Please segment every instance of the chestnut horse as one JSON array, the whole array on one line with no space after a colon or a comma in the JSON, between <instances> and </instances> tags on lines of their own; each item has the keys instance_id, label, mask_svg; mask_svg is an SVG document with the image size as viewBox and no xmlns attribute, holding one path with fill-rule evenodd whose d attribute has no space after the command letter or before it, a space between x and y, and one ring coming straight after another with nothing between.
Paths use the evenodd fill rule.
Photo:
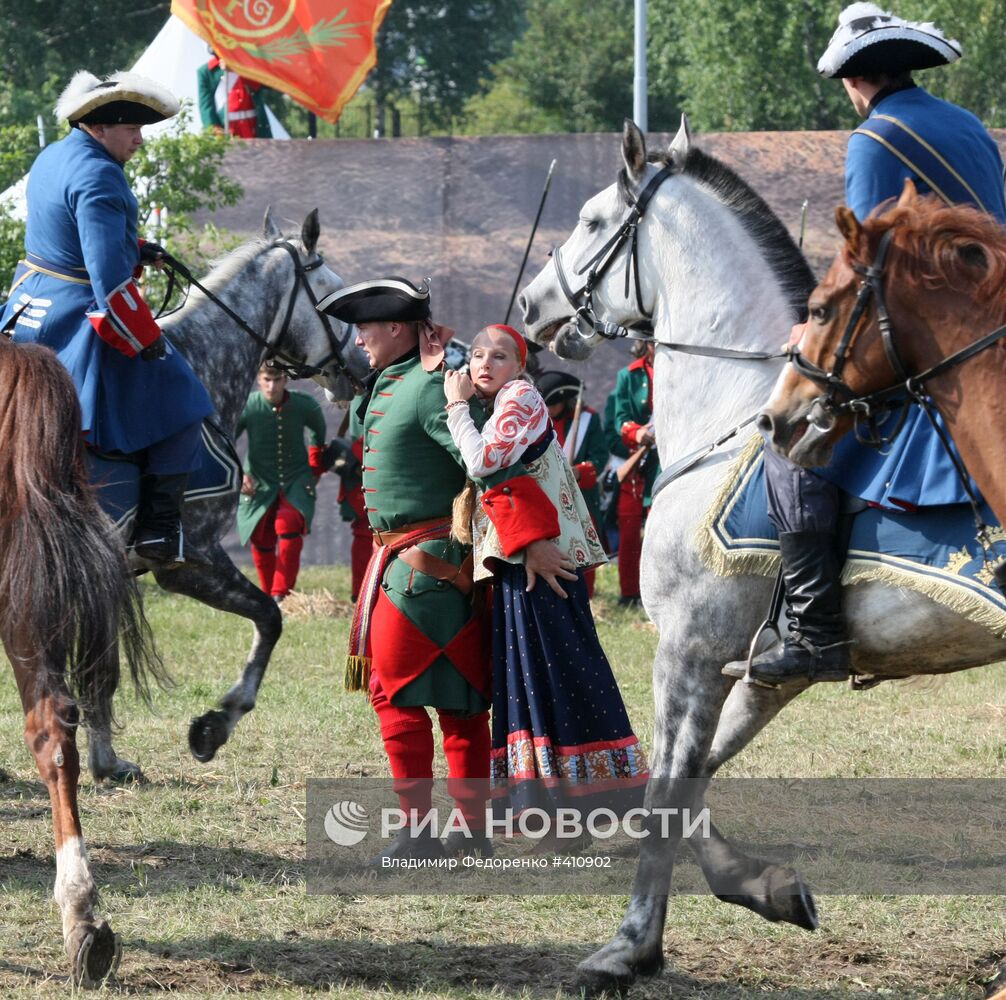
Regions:
<instances>
[{"instance_id":1,"label":"chestnut horse","mask_svg":"<svg viewBox=\"0 0 1006 1000\"><path fill-rule=\"evenodd\" d=\"M147 695L147 677L162 677L135 583L127 571L125 552L110 520L102 513L85 473L79 405L72 379L49 349L35 345L13 345L0 336L0 621L0 637L15 674L26 720L25 737L50 796L56 852L55 898L61 910L65 946L75 984L94 985L115 970L120 944L106 921L96 916L97 892L89 867L78 810L77 790L80 767L75 734L81 711L87 720L109 726L108 708L119 677L118 647L120 639L138 692Z\"/></svg>"},{"instance_id":2,"label":"chestnut horse","mask_svg":"<svg viewBox=\"0 0 1006 1000\"><path fill-rule=\"evenodd\" d=\"M998 221L970 206L947 206L933 196L920 196L908 180L896 205L860 224L849 208L836 209L836 222L846 242L828 272L809 298L809 315L793 363L786 366L758 422L776 449L804 467L827 465L834 442L852 428L857 405L861 422L866 411L862 403L849 405L849 399L866 397L890 387L898 390L911 377L919 376L1006 323L1006 233ZM921 379L915 389L928 395L944 421L964 463L1002 525L1006 523L1006 397L1006 340L998 339L977 354ZM876 306L878 291L890 322L890 346L885 349ZM873 289L863 272L876 266L882 240L888 232L885 258ZM849 327L861 287L872 300ZM836 353L845 334L844 360L836 363Z\"/></svg>"}]
</instances>

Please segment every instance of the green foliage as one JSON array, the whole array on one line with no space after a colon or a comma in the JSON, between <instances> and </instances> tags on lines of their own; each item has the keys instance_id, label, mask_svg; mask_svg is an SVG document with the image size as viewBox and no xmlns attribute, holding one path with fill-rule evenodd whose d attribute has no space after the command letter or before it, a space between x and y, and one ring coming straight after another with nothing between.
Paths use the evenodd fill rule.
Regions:
<instances>
[{"instance_id":1,"label":"green foliage","mask_svg":"<svg viewBox=\"0 0 1006 1000\"><path fill-rule=\"evenodd\" d=\"M191 213L237 204L243 195L243 188L223 172L224 160L232 139L211 132L195 133L184 132L192 110L185 106L168 133L146 142L126 166L127 176L139 202L139 234L162 244L196 273L205 270L207 262L236 246L241 240L209 223L197 226L192 222ZM160 303L166 290L167 278L162 274L147 268L144 279L146 293L152 304ZM176 305L182 292L178 290L169 305Z\"/></svg>"},{"instance_id":2,"label":"green foliage","mask_svg":"<svg viewBox=\"0 0 1006 1000\"><path fill-rule=\"evenodd\" d=\"M486 96L468 109L503 132L531 131L523 125L535 115L556 131L589 131L617 129L632 110L633 48L633 5L626 0L528 0L527 29L514 45L512 54L494 68L494 80ZM507 122L508 112L515 116Z\"/></svg>"},{"instance_id":3,"label":"green foliage","mask_svg":"<svg viewBox=\"0 0 1006 1000\"><path fill-rule=\"evenodd\" d=\"M169 231L190 226L190 214L201 209L214 210L219 207L237 204L243 194L241 186L223 173L222 168L230 140L211 132L189 133L185 131L192 113L190 108L184 106L167 133L146 142L126 165L127 176L140 202L139 224L141 229L152 221L156 208L166 209Z\"/></svg>"},{"instance_id":4,"label":"green foliage","mask_svg":"<svg viewBox=\"0 0 1006 1000\"><path fill-rule=\"evenodd\" d=\"M424 119L434 128L446 128L463 110L465 101L480 90L491 66L507 55L522 25L523 0L394 0L378 35L378 63L365 83L380 104L390 99L414 98L422 102Z\"/></svg>"},{"instance_id":5,"label":"green foliage","mask_svg":"<svg viewBox=\"0 0 1006 1000\"><path fill-rule=\"evenodd\" d=\"M66 3L61 0L0 0L0 49L4 54L4 72L0 80L0 124L34 122L36 115L42 114L51 125L51 112L57 96L75 71L84 67L99 76L129 67L154 37L169 16L170 0L144 0L139 4L132 0L82 0L76 3Z\"/></svg>"},{"instance_id":6,"label":"green foliage","mask_svg":"<svg viewBox=\"0 0 1006 1000\"><path fill-rule=\"evenodd\" d=\"M816 61L826 47L837 22L837 6L830 0L751 0L740 5L732 0L694 0L686 8L666 0L654 0L651 9L651 51L659 52L658 79L673 72L683 108L699 130L784 130L847 128L856 120L840 82L822 79L816 72Z\"/></svg>"}]
</instances>

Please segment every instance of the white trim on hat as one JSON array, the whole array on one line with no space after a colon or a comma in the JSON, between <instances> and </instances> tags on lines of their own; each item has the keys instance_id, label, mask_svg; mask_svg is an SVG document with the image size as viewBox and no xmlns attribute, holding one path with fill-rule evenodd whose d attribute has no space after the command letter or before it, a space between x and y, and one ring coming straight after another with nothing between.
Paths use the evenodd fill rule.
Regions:
<instances>
[{"instance_id":1,"label":"white trim on hat","mask_svg":"<svg viewBox=\"0 0 1006 1000\"><path fill-rule=\"evenodd\" d=\"M54 109L54 115L57 120L78 121L91 112L107 104L120 101L135 103L150 108L167 119L178 113L180 106L176 96L156 82L140 75L127 72L116 72L102 80L87 71L81 70L76 73L61 94Z\"/></svg>"},{"instance_id":2,"label":"white trim on hat","mask_svg":"<svg viewBox=\"0 0 1006 1000\"><path fill-rule=\"evenodd\" d=\"M402 292L417 301L424 301L430 298L429 288L416 288L406 281L391 279L376 279L357 283L343 288L330 294L319 301L317 307L318 311L326 311L334 304L358 293L373 289L392 290Z\"/></svg>"},{"instance_id":3,"label":"white trim on hat","mask_svg":"<svg viewBox=\"0 0 1006 1000\"><path fill-rule=\"evenodd\" d=\"M962 47L958 41L948 38L931 22L914 22L905 20L883 10L874 3L856 2L845 8L839 16L839 24L817 66L818 73L825 77L837 77L853 58L868 48L889 43L910 42L933 51L944 65L951 63L962 57ZM911 68L927 68L920 64Z\"/></svg>"}]
</instances>

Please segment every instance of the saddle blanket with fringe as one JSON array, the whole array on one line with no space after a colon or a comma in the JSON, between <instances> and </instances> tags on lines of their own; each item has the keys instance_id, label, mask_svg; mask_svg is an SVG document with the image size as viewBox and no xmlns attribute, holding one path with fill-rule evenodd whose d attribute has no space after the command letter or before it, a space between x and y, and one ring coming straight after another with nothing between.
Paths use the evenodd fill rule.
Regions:
<instances>
[{"instance_id":1,"label":"saddle blanket with fringe","mask_svg":"<svg viewBox=\"0 0 1006 1000\"><path fill-rule=\"evenodd\" d=\"M227 435L212 423L204 421L201 429L202 437L198 468L191 473L185 495L185 502L216 497L239 490L242 476L241 464L233 444ZM139 492L140 468L131 456L119 455L113 456L87 449L87 462L90 481L98 488L100 505L120 530L124 529L135 515Z\"/></svg>"},{"instance_id":2,"label":"saddle blanket with fringe","mask_svg":"<svg viewBox=\"0 0 1006 1000\"><path fill-rule=\"evenodd\" d=\"M844 585L875 581L913 589L1000 636L1006 636L1006 598L997 588L978 541L973 513L967 504L921 508L914 514L870 507L855 515L843 575ZM755 435L732 464L723 485L700 526L697 540L701 561L716 575L776 575L780 563L777 531L768 519L761 437ZM987 505L982 512L986 523L992 525L992 543L1006 543L1006 535ZM995 544L997 555L1006 545Z\"/></svg>"}]
</instances>

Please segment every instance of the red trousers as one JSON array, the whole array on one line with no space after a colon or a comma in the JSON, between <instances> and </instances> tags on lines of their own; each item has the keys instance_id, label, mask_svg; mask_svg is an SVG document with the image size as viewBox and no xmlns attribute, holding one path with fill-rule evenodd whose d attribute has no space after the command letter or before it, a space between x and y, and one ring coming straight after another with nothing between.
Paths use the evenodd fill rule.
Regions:
<instances>
[{"instance_id":1,"label":"red trousers","mask_svg":"<svg viewBox=\"0 0 1006 1000\"><path fill-rule=\"evenodd\" d=\"M287 501L282 493L261 518L251 536L252 557L259 575L261 590L275 597L284 597L294 588L299 570L300 559L307 527L303 515Z\"/></svg>"},{"instance_id":2,"label":"red trousers","mask_svg":"<svg viewBox=\"0 0 1006 1000\"><path fill-rule=\"evenodd\" d=\"M639 574L640 570L641 540L644 517L643 499L645 488L644 476L634 472L627 477L621 486L618 497L617 517L619 532L619 547L618 560L620 591L622 597L640 597Z\"/></svg>"},{"instance_id":3,"label":"red trousers","mask_svg":"<svg viewBox=\"0 0 1006 1000\"><path fill-rule=\"evenodd\" d=\"M375 670L370 681L371 703L377 713L395 787L403 811L415 810L420 817L431 810L434 747L431 719L425 707L396 707L387 699ZM455 800L470 829L481 830L485 825L485 803L488 793L491 742L488 711L465 719L441 710L437 711L448 768L448 792Z\"/></svg>"}]
</instances>

